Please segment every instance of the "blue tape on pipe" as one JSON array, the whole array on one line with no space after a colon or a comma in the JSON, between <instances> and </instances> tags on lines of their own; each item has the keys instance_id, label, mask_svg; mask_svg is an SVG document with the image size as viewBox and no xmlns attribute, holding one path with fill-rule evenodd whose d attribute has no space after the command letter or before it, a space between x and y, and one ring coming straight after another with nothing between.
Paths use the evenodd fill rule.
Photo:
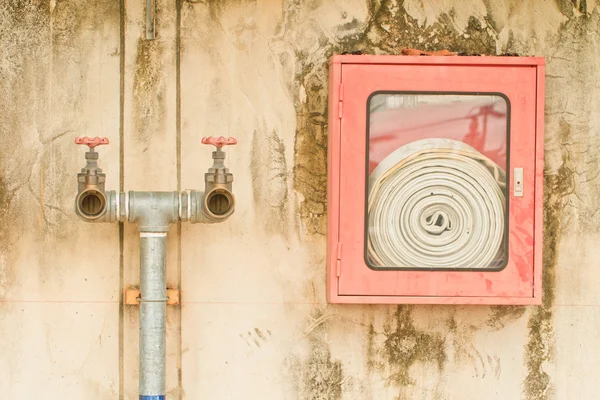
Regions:
<instances>
[{"instance_id":1,"label":"blue tape on pipe","mask_svg":"<svg viewBox=\"0 0 600 400\"><path fill-rule=\"evenodd\" d=\"M139 400L165 400L165 396L163 395L140 395L139 398Z\"/></svg>"}]
</instances>

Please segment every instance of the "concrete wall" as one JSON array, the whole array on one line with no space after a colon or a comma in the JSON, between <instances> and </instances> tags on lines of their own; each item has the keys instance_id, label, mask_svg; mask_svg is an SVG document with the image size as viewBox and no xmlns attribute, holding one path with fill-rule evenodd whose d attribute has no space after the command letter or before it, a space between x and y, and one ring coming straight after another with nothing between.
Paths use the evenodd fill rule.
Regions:
<instances>
[{"instance_id":1,"label":"concrete wall","mask_svg":"<svg viewBox=\"0 0 600 400\"><path fill-rule=\"evenodd\" d=\"M112 145L99 150L110 190L171 190L202 187L202 174L210 163L210 150L199 143L203 135L234 135L240 144L229 152L238 202L237 213L229 222L216 226L173 226L169 237L168 282L182 291L182 306L168 309L168 399L332 399L596 399L600 334L600 247L600 151L600 108L600 8L592 0L405 0L316 0L196 1L158 0L157 41L144 41L144 0L0 0L0 395L14 399L135 399L137 395L137 308L120 305L124 286L138 283L138 240L135 227L81 223L72 212L76 173L83 164L83 150L72 144L75 135L108 136ZM403 46L493 54L509 52L547 56L544 300L543 307L328 306L324 298L326 210L326 59L331 53L356 50L374 53L393 53Z\"/></svg>"}]
</instances>

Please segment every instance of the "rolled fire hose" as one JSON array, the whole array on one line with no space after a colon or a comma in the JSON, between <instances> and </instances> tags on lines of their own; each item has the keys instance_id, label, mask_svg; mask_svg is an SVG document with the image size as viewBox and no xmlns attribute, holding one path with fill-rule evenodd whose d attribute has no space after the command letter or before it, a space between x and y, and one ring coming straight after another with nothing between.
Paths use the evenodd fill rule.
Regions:
<instances>
[{"instance_id":1,"label":"rolled fire hose","mask_svg":"<svg viewBox=\"0 0 600 400\"><path fill-rule=\"evenodd\" d=\"M368 216L368 256L371 266L385 268L465 268L479 269L492 268L498 265L504 251L506 197L505 199L506 176L504 171L492 161L465 143L448 139L426 139L413 142L398 149L385 158L371 173L369 181Z\"/></svg>"}]
</instances>

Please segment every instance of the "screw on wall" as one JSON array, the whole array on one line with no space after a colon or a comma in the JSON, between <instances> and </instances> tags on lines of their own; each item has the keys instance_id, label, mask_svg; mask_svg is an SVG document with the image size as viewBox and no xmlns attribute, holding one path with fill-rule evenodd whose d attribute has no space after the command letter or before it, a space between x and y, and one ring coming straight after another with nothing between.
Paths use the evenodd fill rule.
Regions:
<instances>
[{"instance_id":1,"label":"screw on wall","mask_svg":"<svg viewBox=\"0 0 600 400\"><path fill-rule=\"evenodd\" d=\"M156 0L147 0L146 5L146 40L154 40L156 35L155 29L156 9Z\"/></svg>"}]
</instances>

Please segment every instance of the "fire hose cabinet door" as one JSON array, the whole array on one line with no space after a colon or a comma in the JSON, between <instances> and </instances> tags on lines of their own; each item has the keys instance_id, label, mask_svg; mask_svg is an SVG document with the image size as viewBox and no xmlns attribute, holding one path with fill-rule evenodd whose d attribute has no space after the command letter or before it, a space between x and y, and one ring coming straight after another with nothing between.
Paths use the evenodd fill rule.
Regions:
<instances>
[{"instance_id":1,"label":"fire hose cabinet door","mask_svg":"<svg viewBox=\"0 0 600 400\"><path fill-rule=\"evenodd\" d=\"M544 58L526 57L393 56L338 55L331 58L329 63L327 296L331 303L541 304L544 77Z\"/></svg>"}]
</instances>

